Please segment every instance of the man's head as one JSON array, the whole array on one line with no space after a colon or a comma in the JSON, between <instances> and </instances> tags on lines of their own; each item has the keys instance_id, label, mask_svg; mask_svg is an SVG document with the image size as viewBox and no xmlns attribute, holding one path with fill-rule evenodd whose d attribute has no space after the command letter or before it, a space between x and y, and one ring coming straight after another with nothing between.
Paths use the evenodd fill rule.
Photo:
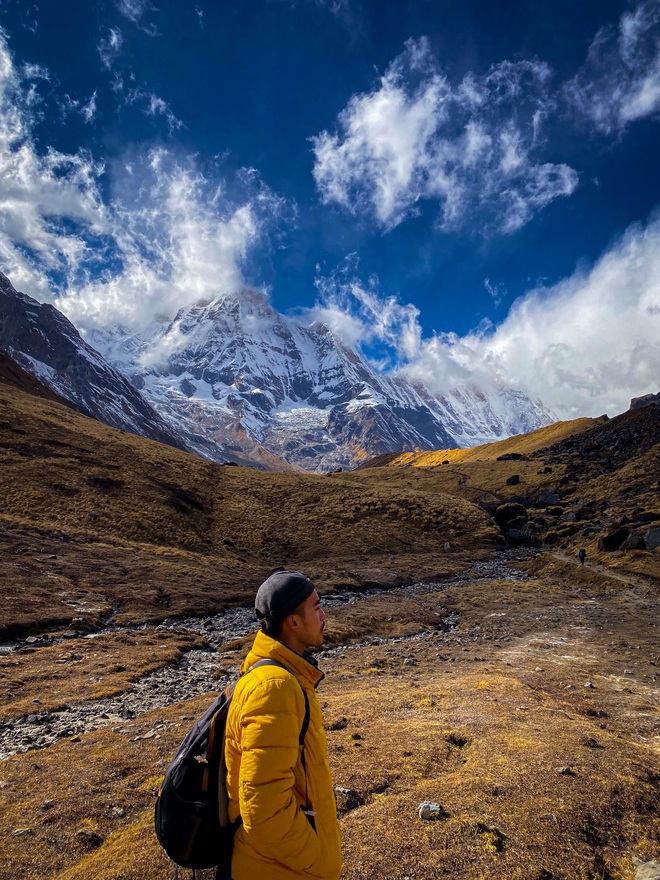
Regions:
<instances>
[{"instance_id":1,"label":"man's head","mask_svg":"<svg viewBox=\"0 0 660 880\"><path fill-rule=\"evenodd\" d=\"M311 580L299 572L289 571L278 571L273 574L260 586L255 599L255 611L263 631L300 653L310 647L320 647L323 643L323 635L325 614L320 607L320 600Z\"/></svg>"}]
</instances>

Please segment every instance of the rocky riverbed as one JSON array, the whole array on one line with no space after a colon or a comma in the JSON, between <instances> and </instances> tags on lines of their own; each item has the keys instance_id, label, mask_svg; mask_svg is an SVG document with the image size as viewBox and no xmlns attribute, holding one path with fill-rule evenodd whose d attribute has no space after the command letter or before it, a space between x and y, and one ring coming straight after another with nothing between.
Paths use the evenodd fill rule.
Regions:
<instances>
[{"instance_id":1,"label":"rocky riverbed","mask_svg":"<svg viewBox=\"0 0 660 880\"><path fill-rule=\"evenodd\" d=\"M187 652L179 663L163 667L131 684L125 692L116 696L69 705L53 712L35 712L0 726L0 759L28 750L45 748L63 737L71 737L109 726L121 730L124 723L150 710L160 708L223 687L229 678L217 675L219 646L255 631L253 608L231 608L216 616L167 621L156 627L140 627L136 629L158 631L187 630L201 635L209 644L208 650L192 650ZM328 614L332 616L333 610L343 605L358 603L384 592L403 598L411 598L448 589L462 584L474 586L496 580L520 581L527 579L525 574L511 567L509 563L523 555L520 551L506 551L489 560L474 563L468 570L437 583L427 582L385 590L373 588L358 592L346 591L324 597L323 602ZM349 650L365 646L435 637L455 630L459 620L458 615L448 612L439 623L439 628L396 638L368 638L352 644L325 649L326 656L335 656ZM3 646L5 652L56 644L65 638L45 636ZM237 674L239 661L232 666L230 654L224 654L228 675ZM124 631L109 620L103 632ZM85 638L93 640L99 633L88 633Z\"/></svg>"}]
</instances>

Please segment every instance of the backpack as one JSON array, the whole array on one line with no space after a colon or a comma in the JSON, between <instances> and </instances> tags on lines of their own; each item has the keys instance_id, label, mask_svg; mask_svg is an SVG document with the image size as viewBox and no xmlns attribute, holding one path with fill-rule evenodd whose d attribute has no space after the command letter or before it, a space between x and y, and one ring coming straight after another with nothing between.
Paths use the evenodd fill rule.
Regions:
<instances>
[{"instance_id":1,"label":"backpack","mask_svg":"<svg viewBox=\"0 0 660 880\"><path fill-rule=\"evenodd\" d=\"M218 784L226 778L224 743L227 717L236 682L225 689L194 724L182 742L167 771L156 801L155 810L155 829L158 840L167 854L177 865L194 870L218 866L217 878L231 878L231 860L234 835L241 822L241 818L231 824L228 813L229 800L225 785ZM310 711L308 698L296 675L305 699L305 714L298 741L303 749L302 762L304 767L304 740L309 724ZM278 666L293 674L285 665L274 660L264 659L251 666L245 674L260 666Z\"/></svg>"}]
</instances>

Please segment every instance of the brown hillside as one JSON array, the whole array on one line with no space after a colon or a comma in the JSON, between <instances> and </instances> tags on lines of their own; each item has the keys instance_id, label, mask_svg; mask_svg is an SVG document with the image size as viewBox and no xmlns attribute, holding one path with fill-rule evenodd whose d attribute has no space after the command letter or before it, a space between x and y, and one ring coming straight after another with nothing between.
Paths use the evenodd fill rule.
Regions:
<instances>
[{"instance_id":1,"label":"brown hillside","mask_svg":"<svg viewBox=\"0 0 660 880\"><path fill-rule=\"evenodd\" d=\"M497 459L501 455L514 453L527 454L546 448L568 437L588 430L601 420L586 418L581 418L569 421L554 423L527 434L517 435L498 441L470 448L440 450L420 452L393 453L372 458L362 466L362 469L374 467L432 467L445 463L471 462Z\"/></svg>"},{"instance_id":2,"label":"brown hillside","mask_svg":"<svg viewBox=\"0 0 660 880\"><path fill-rule=\"evenodd\" d=\"M118 620L157 620L180 614L203 614L250 597L255 583L276 566L301 567L316 578L322 588L394 579L402 582L460 567L460 551L493 548L499 539L487 515L469 503L432 491L334 481L322 476L267 473L250 468L222 466L157 443L107 427L58 404L0 382L0 455L3 501L0 519L0 575L5 586L0 599L4 632L65 625L75 615L97 620L113 608L120 610ZM450 559L437 556L437 548L449 539L459 552Z\"/></svg>"}]
</instances>

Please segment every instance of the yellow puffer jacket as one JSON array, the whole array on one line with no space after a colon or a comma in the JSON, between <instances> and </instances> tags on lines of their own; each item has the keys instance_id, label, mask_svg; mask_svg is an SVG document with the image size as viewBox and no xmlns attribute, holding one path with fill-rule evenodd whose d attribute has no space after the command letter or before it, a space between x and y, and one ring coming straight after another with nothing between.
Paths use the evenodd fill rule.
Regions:
<instances>
[{"instance_id":1,"label":"yellow puffer jacket","mask_svg":"<svg viewBox=\"0 0 660 880\"><path fill-rule=\"evenodd\" d=\"M310 661L260 631L243 666L243 671L259 660L269 658L282 663L296 675L298 683L288 671L276 666L258 667L238 680L227 719L225 755L231 819L243 818L235 838L232 871L232 880L293 880L298 877L319 880L339 880L341 872L341 842L321 709L315 690L323 675ZM306 775L302 767L299 738L305 711L304 699L300 684L306 690L310 707L310 722L305 741ZM314 812L315 831L302 809L307 803Z\"/></svg>"}]
</instances>

